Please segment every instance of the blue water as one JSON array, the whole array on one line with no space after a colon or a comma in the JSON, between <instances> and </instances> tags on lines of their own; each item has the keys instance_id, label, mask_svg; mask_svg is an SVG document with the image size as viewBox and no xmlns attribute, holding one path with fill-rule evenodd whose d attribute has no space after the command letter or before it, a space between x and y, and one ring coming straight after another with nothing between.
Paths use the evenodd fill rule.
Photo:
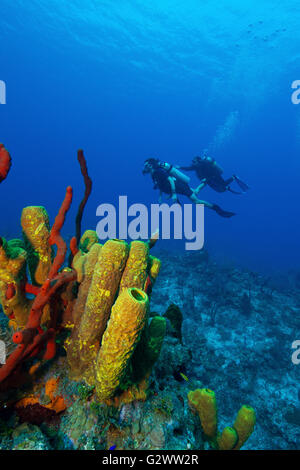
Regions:
<instances>
[{"instance_id":1,"label":"blue water","mask_svg":"<svg viewBox=\"0 0 300 470\"><path fill-rule=\"evenodd\" d=\"M68 184L74 187L74 202L64 230L66 236L73 234L76 209L82 195L83 185L76 159L76 148L83 147L95 186L84 217L84 228L96 228L96 207L102 202L117 203L118 195L128 195L129 202L158 202L150 178L141 174L144 158L155 156L176 164L187 164L207 147L225 170L225 177L235 172L252 187L246 195L217 194L205 188L200 196L238 214L228 221L206 210L205 245L215 255L258 270L281 271L299 268L300 257L299 240L300 108L291 102L291 83L300 78L300 6L298 1L261 0L256 2L244 0L154 0L147 2L140 0L51 0L0 0L0 78L7 84L7 105L0 105L0 139L12 154L13 166L8 178L0 187L1 234L9 237L18 235L21 210L26 205L45 205L53 221ZM182 250L183 243L169 246Z\"/></svg>"}]
</instances>

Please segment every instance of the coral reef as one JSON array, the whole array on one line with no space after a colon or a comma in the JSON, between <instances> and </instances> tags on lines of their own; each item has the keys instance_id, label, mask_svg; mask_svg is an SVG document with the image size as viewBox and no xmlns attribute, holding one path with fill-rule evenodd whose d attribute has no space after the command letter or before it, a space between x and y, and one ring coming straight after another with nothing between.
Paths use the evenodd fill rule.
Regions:
<instances>
[{"instance_id":1,"label":"coral reef","mask_svg":"<svg viewBox=\"0 0 300 470\"><path fill-rule=\"evenodd\" d=\"M299 401L292 378L295 373L289 364L284 363L279 351L297 328L296 322L299 300L295 291L286 295L276 288L269 288L265 279L232 267L220 267L204 252L181 255L170 252L158 253L163 263L150 251L158 237L157 233L148 242L134 241L130 244L120 240L110 240L101 245L95 232L87 229L81 236L81 223L84 209L92 187L83 153L79 150L78 158L85 185L85 193L77 213L74 236L70 242L70 257L61 231L72 200L72 188L68 187L61 207L52 228L46 210L38 205L24 208L21 218L23 239L0 240L0 298L3 311L0 315L1 337L9 347L7 361L0 369L0 448L11 449L127 449L209 449L297 448L299 441ZM7 176L11 161L6 150L1 146L1 176ZM281 368L288 394L271 372L273 359ZM262 417L256 425L253 409L241 403L251 403ZM222 406L218 413L214 393L204 387L214 388ZM232 426L227 426L238 406L240 410ZM282 318L287 326L285 330L279 326ZM257 383L263 386L257 395Z\"/></svg>"},{"instance_id":2,"label":"coral reef","mask_svg":"<svg viewBox=\"0 0 300 470\"><path fill-rule=\"evenodd\" d=\"M163 259L161 272L151 295L151 310L147 324L133 353L118 393L106 403L99 403L93 386L71 380L63 350L57 342L58 355L45 370L39 369L34 379L34 389L23 390L19 387L18 396L6 401L6 408L0 408L0 447L7 449L108 449L115 446L116 450L155 449L176 450L210 449L211 445L205 436L198 415L191 412L187 398L189 391L208 387L215 391L220 405L218 412L218 449L229 449L237 439L237 428L244 429L243 420L233 422L236 412L245 403L250 403L255 408L258 418L253 432L241 449L299 449L299 396L296 367L290 362L289 351L291 341L299 331L297 316L299 311L300 297L296 288L275 287L263 277L229 266L219 265L204 253L184 254L158 251L156 246L156 255ZM82 291L83 283L90 287L93 269L102 248L93 231L82 235L73 263L80 259L82 277L78 287L77 280L69 285L78 294L69 305L72 313L80 316L84 309L88 287ZM44 407L52 401L45 394L45 384L54 377L60 377L55 396L63 397L67 408L59 414ZM155 344L155 340L149 341L149 334L159 342L164 337L159 356L145 382L141 381L149 362L143 364L145 345ZM168 305L176 303L183 315L182 342L175 335L170 320L164 316ZM249 294L249 287L251 291L252 312L246 317L241 313L240 300L244 293ZM30 396L38 397L38 403L16 410L15 403ZM212 323L212 298L217 301L219 307ZM69 329L77 321L70 316L67 324ZM281 376L274 372L274 363L280 372ZM66 337L56 339L63 344ZM287 351L288 359L281 353ZM174 276L174 272L179 272L181 276ZM182 276L186 280L182 286Z\"/></svg>"}]
</instances>

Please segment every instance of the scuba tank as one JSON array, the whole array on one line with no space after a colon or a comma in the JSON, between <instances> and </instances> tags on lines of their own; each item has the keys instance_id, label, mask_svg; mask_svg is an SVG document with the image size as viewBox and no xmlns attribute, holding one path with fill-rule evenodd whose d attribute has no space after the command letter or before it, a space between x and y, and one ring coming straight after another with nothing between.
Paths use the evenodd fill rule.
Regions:
<instances>
[{"instance_id":1,"label":"scuba tank","mask_svg":"<svg viewBox=\"0 0 300 470\"><path fill-rule=\"evenodd\" d=\"M222 174L224 172L223 168L218 165L215 159L212 158L208 156L204 156L203 160L205 160L211 163L213 167L218 174Z\"/></svg>"},{"instance_id":2,"label":"scuba tank","mask_svg":"<svg viewBox=\"0 0 300 470\"><path fill-rule=\"evenodd\" d=\"M189 184L190 180L190 178L177 169L172 165L166 162L161 162L160 164L161 168L165 169L170 175L187 184Z\"/></svg>"}]
</instances>

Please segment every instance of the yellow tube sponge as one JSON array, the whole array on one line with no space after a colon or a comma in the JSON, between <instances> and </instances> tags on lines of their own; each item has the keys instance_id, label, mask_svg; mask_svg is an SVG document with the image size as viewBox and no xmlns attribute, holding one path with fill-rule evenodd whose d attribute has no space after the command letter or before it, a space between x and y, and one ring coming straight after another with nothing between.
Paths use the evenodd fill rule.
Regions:
<instances>
[{"instance_id":1,"label":"yellow tube sponge","mask_svg":"<svg viewBox=\"0 0 300 470\"><path fill-rule=\"evenodd\" d=\"M147 270L149 258L149 245L141 241L133 241L130 245L130 250L127 262L122 277L120 285L120 292L124 289L132 287L143 289L147 276Z\"/></svg>"},{"instance_id":2,"label":"yellow tube sponge","mask_svg":"<svg viewBox=\"0 0 300 470\"><path fill-rule=\"evenodd\" d=\"M72 268L75 269L77 275L77 279L76 279L78 283L82 283L84 276L85 264L87 260L87 255L80 250L74 255L72 262Z\"/></svg>"},{"instance_id":3,"label":"yellow tube sponge","mask_svg":"<svg viewBox=\"0 0 300 470\"><path fill-rule=\"evenodd\" d=\"M103 401L112 397L117 389L126 370L129 361L140 338L141 333L145 325L149 303L148 295L140 289L130 288L122 291L116 301L112 309L111 316L104 334L101 347L97 358L96 373L96 392L99 400Z\"/></svg>"},{"instance_id":4,"label":"yellow tube sponge","mask_svg":"<svg viewBox=\"0 0 300 470\"><path fill-rule=\"evenodd\" d=\"M86 230L82 236L80 240L79 247L82 251L86 252L90 251L91 247L96 243L98 243L99 240L96 231L90 230Z\"/></svg>"},{"instance_id":5,"label":"yellow tube sponge","mask_svg":"<svg viewBox=\"0 0 300 470\"><path fill-rule=\"evenodd\" d=\"M207 389L198 389L194 391L190 391L188 394L188 400L190 405L192 409L197 411L199 415L204 434L210 439L215 439L217 435L217 406L215 394L212 390L205 388Z\"/></svg>"},{"instance_id":6,"label":"yellow tube sponge","mask_svg":"<svg viewBox=\"0 0 300 470\"><path fill-rule=\"evenodd\" d=\"M232 450L237 444L238 440L238 436L236 431L234 428L227 426L229 427L225 427L222 433L218 438L217 441L219 451L220 450Z\"/></svg>"},{"instance_id":7,"label":"yellow tube sponge","mask_svg":"<svg viewBox=\"0 0 300 470\"><path fill-rule=\"evenodd\" d=\"M22 271L25 266L27 256L26 252L21 245L21 240L11 240L8 242L1 237L0 248L0 272L1 280L8 283L12 281L12 280L16 280L22 277Z\"/></svg>"},{"instance_id":8,"label":"yellow tube sponge","mask_svg":"<svg viewBox=\"0 0 300 470\"><path fill-rule=\"evenodd\" d=\"M96 261L95 254L96 252L99 253L99 249L103 246L98 243L93 243L87 253L86 253L81 250L78 251L73 258L72 263L72 268L76 269L77 275L77 282L81 284L83 280L87 273L87 271L91 271L91 273L87 276L91 279L93 273L93 269L95 264L94 261ZM93 262L92 267L92 271L91 270L91 266L86 266L86 264L90 264L91 260Z\"/></svg>"},{"instance_id":9,"label":"yellow tube sponge","mask_svg":"<svg viewBox=\"0 0 300 470\"><path fill-rule=\"evenodd\" d=\"M94 269L92 280L88 294L86 303L79 329L79 344L81 361L84 371L83 377L89 385L93 385L94 381L94 361L97 355L103 334L105 330L116 295L128 255L128 243L118 240L108 240L103 246Z\"/></svg>"},{"instance_id":10,"label":"yellow tube sponge","mask_svg":"<svg viewBox=\"0 0 300 470\"><path fill-rule=\"evenodd\" d=\"M94 269L100 255L102 245L95 243L86 255L81 256L85 258L84 269L81 263L80 268L82 269L81 276L81 283L78 290L77 298L74 305L72 315L72 325L66 325L73 328L70 338L66 339L64 346L67 352L67 358L71 369L72 379L80 378L82 365L80 359L79 336L79 329L82 313L84 310L92 279ZM77 263L74 256L73 262L73 266L76 270Z\"/></svg>"},{"instance_id":11,"label":"yellow tube sponge","mask_svg":"<svg viewBox=\"0 0 300 470\"><path fill-rule=\"evenodd\" d=\"M50 227L48 215L46 209L41 206L30 206L23 209L21 219L21 223L23 230L23 234L28 255L28 261L29 269L32 281L41 286L47 278L51 265L51 248L49 244Z\"/></svg>"},{"instance_id":12,"label":"yellow tube sponge","mask_svg":"<svg viewBox=\"0 0 300 470\"><path fill-rule=\"evenodd\" d=\"M234 449L235 450L240 449L250 436L254 429L256 422L256 416L255 412L253 408L247 405L243 405L238 412L236 419L233 426L236 431L238 435L238 441Z\"/></svg>"},{"instance_id":13,"label":"yellow tube sponge","mask_svg":"<svg viewBox=\"0 0 300 470\"><path fill-rule=\"evenodd\" d=\"M22 285L25 279L25 269L27 254L25 250L23 249L21 240L14 239L7 242L1 237L0 250L0 300L4 313L9 317L14 318L17 327L23 327L26 323L30 308L32 302L27 299ZM12 293L11 295L7 295L7 290L9 286Z\"/></svg>"},{"instance_id":14,"label":"yellow tube sponge","mask_svg":"<svg viewBox=\"0 0 300 470\"><path fill-rule=\"evenodd\" d=\"M81 256L85 258L85 260L81 275L81 282L79 287L76 302L73 311L73 318L75 323L80 319L85 307L86 302L92 280L95 267L101 253L102 245L98 243L93 245L88 253ZM77 271L76 263L73 259L73 268Z\"/></svg>"},{"instance_id":15,"label":"yellow tube sponge","mask_svg":"<svg viewBox=\"0 0 300 470\"><path fill-rule=\"evenodd\" d=\"M153 281L154 282L158 276L161 266L161 262L158 258L151 256L150 257L150 275Z\"/></svg>"}]
</instances>

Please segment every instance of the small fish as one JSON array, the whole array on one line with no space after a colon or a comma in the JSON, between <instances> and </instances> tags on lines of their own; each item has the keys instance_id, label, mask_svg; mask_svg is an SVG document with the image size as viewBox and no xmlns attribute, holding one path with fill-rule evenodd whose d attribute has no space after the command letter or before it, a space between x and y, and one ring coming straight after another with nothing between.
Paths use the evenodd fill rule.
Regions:
<instances>
[{"instance_id":1,"label":"small fish","mask_svg":"<svg viewBox=\"0 0 300 470\"><path fill-rule=\"evenodd\" d=\"M180 372L180 376L186 381L188 382L189 381L188 377L184 374Z\"/></svg>"},{"instance_id":2,"label":"small fish","mask_svg":"<svg viewBox=\"0 0 300 470\"><path fill-rule=\"evenodd\" d=\"M116 449L116 445L114 445L110 447L109 450L115 450Z\"/></svg>"}]
</instances>

